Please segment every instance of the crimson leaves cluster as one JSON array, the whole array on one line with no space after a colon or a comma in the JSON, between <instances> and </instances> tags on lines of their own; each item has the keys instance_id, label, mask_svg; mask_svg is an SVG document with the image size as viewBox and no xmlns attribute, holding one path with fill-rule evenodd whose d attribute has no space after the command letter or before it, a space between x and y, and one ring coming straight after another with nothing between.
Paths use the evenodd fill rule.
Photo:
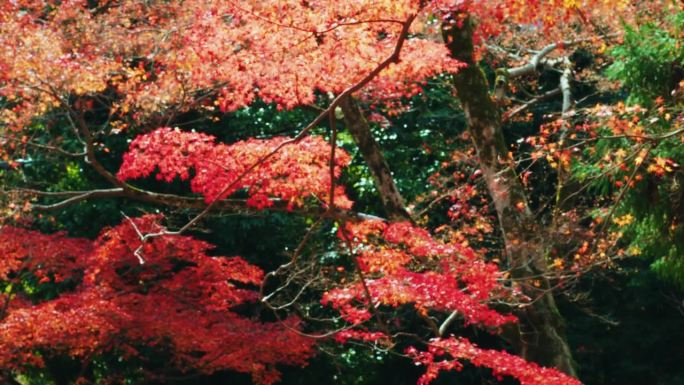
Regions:
<instances>
[{"instance_id":1,"label":"crimson leaves cluster","mask_svg":"<svg viewBox=\"0 0 684 385\"><path fill-rule=\"evenodd\" d=\"M325 202L329 199L331 182L329 144L319 137L307 137L294 143L282 145L289 139L282 136L264 140L250 139L228 145L215 143L215 138L205 134L182 131L170 128L160 128L149 134L138 136L132 143L118 174L120 180L125 180L146 177L156 172L156 178L169 182L178 177L182 180L191 179L192 192L202 194L207 202L227 197L239 190L246 190L249 196L247 204L259 209L272 206L275 199L284 200L290 208L302 205L306 199ZM349 164L351 158L342 150L338 150L335 157L334 178L339 178L342 168ZM346 196L341 185L335 187L335 204L341 208L350 208L352 203ZM282 144L280 149L270 157L266 157ZM256 169L249 169L256 164Z\"/></svg>"},{"instance_id":2,"label":"crimson leaves cluster","mask_svg":"<svg viewBox=\"0 0 684 385\"><path fill-rule=\"evenodd\" d=\"M2 299L8 304L4 318L0 323L0 367L19 370L27 365L42 367L45 357L61 355L87 360L98 354L112 353L145 360L141 347L157 347L172 354L171 366L179 371L210 373L220 370L232 370L251 374L257 384L271 384L279 378L276 364L304 365L313 352L313 341L290 330L298 328L300 321L293 317L278 323L267 323L241 314L235 310L237 306L251 303L258 298L255 288L261 281L264 272L239 257L208 256L210 244L185 236L163 236L141 243L138 231L150 232L161 230L158 216L144 216L104 231L96 241L65 238L62 234L48 235L7 226L0 230L0 277L12 283L23 272L42 277L42 283L52 280L81 279L75 290L63 293L55 299L34 303L27 300L20 291ZM145 257L145 265L138 262L136 251Z\"/></svg>"}]
</instances>

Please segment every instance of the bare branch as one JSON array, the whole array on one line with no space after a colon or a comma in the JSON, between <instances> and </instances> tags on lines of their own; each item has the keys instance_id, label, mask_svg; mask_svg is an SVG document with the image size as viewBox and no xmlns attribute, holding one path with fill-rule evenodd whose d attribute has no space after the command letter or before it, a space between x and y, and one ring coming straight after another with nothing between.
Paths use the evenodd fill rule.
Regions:
<instances>
[{"instance_id":1,"label":"bare branch","mask_svg":"<svg viewBox=\"0 0 684 385\"><path fill-rule=\"evenodd\" d=\"M514 116L524 111L529 108L535 104L561 94L561 88L555 88L533 98L518 106L507 111L503 114L502 119L504 122L510 120Z\"/></svg>"},{"instance_id":2,"label":"bare branch","mask_svg":"<svg viewBox=\"0 0 684 385\"><path fill-rule=\"evenodd\" d=\"M80 192L69 192L74 194L69 198L53 204L47 205L34 204L30 207L39 211L47 211L61 209L91 198L108 198L125 196L125 191L121 188L115 188L111 189L103 189ZM54 196L59 196L59 193L54 193Z\"/></svg>"},{"instance_id":3,"label":"bare branch","mask_svg":"<svg viewBox=\"0 0 684 385\"><path fill-rule=\"evenodd\" d=\"M517 67L506 69L507 74L509 78L513 78L531 74L537 72L544 66L552 66L558 63L554 61L545 60L548 55L557 49L562 47L563 49L577 45L584 42L592 41L592 38L581 38L583 39L568 40L550 44L544 47L539 51L524 65Z\"/></svg>"},{"instance_id":4,"label":"bare branch","mask_svg":"<svg viewBox=\"0 0 684 385\"><path fill-rule=\"evenodd\" d=\"M443 322L439 327L438 330L438 337L443 337L450 325L456 320L458 315L458 311L453 311Z\"/></svg>"},{"instance_id":5,"label":"bare branch","mask_svg":"<svg viewBox=\"0 0 684 385\"><path fill-rule=\"evenodd\" d=\"M560 83L559 87L561 91L563 96L562 111L562 119L567 119L572 103L572 95L570 85L570 80L573 73L572 69L572 65L568 57L563 57L564 69L560 78Z\"/></svg>"},{"instance_id":6,"label":"bare branch","mask_svg":"<svg viewBox=\"0 0 684 385\"><path fill-rule=\"evenodd\" d=\"M86 155L86 152L74 153L66 150L58 146L49 145L28 141L30 142L23 143L28 146L58 153L66 156L73 157L81 157ZM23 142L21 140L9 137L3 136L3 139L19 143Z\"/></svg>"}]
</instances>

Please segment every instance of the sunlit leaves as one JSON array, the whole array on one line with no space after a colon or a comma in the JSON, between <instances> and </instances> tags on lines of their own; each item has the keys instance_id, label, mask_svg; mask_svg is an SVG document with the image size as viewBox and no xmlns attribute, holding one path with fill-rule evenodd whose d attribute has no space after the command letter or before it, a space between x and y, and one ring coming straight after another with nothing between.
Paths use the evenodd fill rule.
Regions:
<instances>
[{"instance_id":1,"label":"sunlit leaves","mask_svg":"<svg viewBox=\"0 0 684 385\"><path fill-rule=\"evenodd\" d=\"M419 351L414 348L410 348L406 351L418 363L426 366L426 372L419 380L419 385L426 385L435 380L441 371L456 370L460 371L463 366L458 360L467 360L476 366L486 367L492 369L494 375L501 380L505 376L509 376L518 380L521 385L581 385L579 381L555 369L542 367L505 352L481 348L464 338L449 337L451 338L438 338L430 341L428 351Z\"/></svg>"},{"instance_id":2,"label":"sunlit leaves","mask_svg":"<svg viewBox=\"0 0 684 385\"><path fill-rule=\"evenodd\" d=\"M306 199L324 202L328 200L332 181L329 168L330 158L330 146L319 137L308 137L295 143L285 144L287 138L278 137L266 140L252 139L228 145L214 143L214 138L204 134L185 132L168 128L163 128L146 135L141 135L132 142L130 150L124 157L124 162L117 176L123 180L145 177L155 172L158 179L170 182L177 176L182 180L191 179L192 190L204 196L207 202L227 197L239 190L246 189L249 196L247 204L260 209L273 205L272 197L282 199L291 207L301 206ZM349 164L351 158L342 150L337 150L335 159L334 178L338 178L343 167ZM343 187L338 185L335 189L335 204L342 208L351 208L351 202L344 193Z\"/></svg>"},{"instance_id":3,"label":"sunlit leaves","mask_svg":"<svg viewBox=\"0 0 684 385\"><path fill-rule=\"evenodd\" d=\"M324 301L339 309L348 321L355 323L359 321L359 312L365 314L369 302L396 307L405 304L413 304L418 311L433 310L445 312L457 311L464 319L466 324L481 324L487 326L500 326L516 319L511 316L498 313L487 306L489 301L511 295L501 284L499 271L495 265L484 262L472 249L456 244L447 244L434 239L429 233L408 223L380 224L371 222L366 224L351 225L339 236L349 238L359 251L358 262L359 268L367 274L367 278L350 286L329 291L324 297Z\"/></svg>"}]
</instances>

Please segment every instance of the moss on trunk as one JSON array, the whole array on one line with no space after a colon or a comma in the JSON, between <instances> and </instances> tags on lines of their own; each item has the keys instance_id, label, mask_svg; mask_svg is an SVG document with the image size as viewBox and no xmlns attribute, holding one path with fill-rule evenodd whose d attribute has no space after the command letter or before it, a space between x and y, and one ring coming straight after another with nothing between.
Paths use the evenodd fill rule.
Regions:
<instances>
[{"instance_id":1,"label":"moss on trunk","mask_svg":"<svg viewBox=\"0 0 684 385\"><path fill-rule=\"evenodd\" d=\"M517 349L522 357L545 366L557 368L571 375L576 376L572 355L564 335L564 321L557 308L548 280L544 278L546 267L544 251L548 245L544 244L539 225L528 206L525 191L516 174L513 162L509 157L502 131L501 109L492 99L486 76L473 58L474 50L472 39L473 25L471 19L454 15L454 20L461 20L443 26L443 37L453 57L469 65L454 76L453 83L465 114L469 132L477 152L481 169L498 214L499 222L504 238L507 257L514 278L523 284L526 294L534 299L533 303L515 311L520 320L519 324L508 328L504 335Z\"/></svg>"}]
</instances>

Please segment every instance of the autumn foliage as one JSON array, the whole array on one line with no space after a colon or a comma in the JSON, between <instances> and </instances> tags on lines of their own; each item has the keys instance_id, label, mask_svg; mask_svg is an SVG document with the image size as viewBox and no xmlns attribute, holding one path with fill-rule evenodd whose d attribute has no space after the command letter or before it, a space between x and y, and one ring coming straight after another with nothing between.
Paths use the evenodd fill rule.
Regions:
<instances>
[{"instance_id":1,"label":"autumn foliage","mask_svg":"<svg viewBox=\"0 0 684 385\"><path fill-rule=\"evenodd\" d=\"M313 352L313 340L293 332L301 322L294 317L275 323L266 323L242 315L232 309L259 299L254 288L263 278L263 271L238 257L208 256L209 244L184 236L165 235L142 243L139 234L163 232L157 215L127 221L104 232L95 242L65 238L62 234L48 235L6 226L0 233L3 278L10 282L25 274L37 276L40 284L71 281L74 287L54 299L32 303L29 298L4 298L9 307L1 328L3 353L0 362L3 367L20 369L24 365L42 366L44 357L63 354L82 359L109 352L117 352L126 357L137 357L142 346L166 349L173 354L173 364L181 371L195 370L206 373L227 369L250 373L257 383L270 384L280 378L274 364L304 365ZM385 332L368 330L363 324L373 316L373 308L380 305L397 306L412 304L418 314L427 315L429 311L457 312L465 324L476 324L493 331L516 318L488 308L488 302L517 295L501 285L499 269L466 246L438 242L426 231L405 223L388 224L368 220L341 230L339 237L360 252L356 262L365 278L349 286L333 289L325 294L322 301L338 310L350 326L335 337L339 342L351 339L374 341L391 338ZM542 368L504 352L480 349L466 340L450 337L431 340L427 353L410 348L409 355L429 369L419 382L428 384L440 370L459 369L461 360L492 368L495 374L513 376L526 385L547 384L575 384L579 382L553 369ZM435 358L449 353L450 360L435 362Z\"/></svg>"},{"instance_id":2,"label":"autumn foliage","mask_svg":"<svg viewBox=\"0 0 684 385\"><path fill-rule=\"evenodd\" d=\"M521 385L564 384L577 385L582 384L577 380L569 377L554 369L542 368L533 363L527 362L519 357L510 354L506 352L480 348L466 339L453 337L444 339L437 339L430 341L428 350L424 352L419 352L412 348L406 351L416 362L427 366L426 373L419 379L419 384L427 384L438 376L441 371L455 370L459 371L464 367L457 359L470 361L473 365L491 368L494 375L500 379L504 376L510 376L519 380Z\"/></svg>"},{"instance_id":3,"label":"autumn foliage","mask_svg":"<svg viewBox=\"0 0 684 385\"><path fill-rule=\"evenodd\" d=\"M192 173L191 184L192 191L201 195L209 202L228 197L238 190L246 189L249 196L246 204L260 209L271 206L273 197L285 201L290 208L301 206L307 198L324 203L330 198L329 191L332 183L328 165L330 161L330 146L319 137L308 137L299 142L287 145L287 138L274 138L266 140L253 139L228 145L216 144L213 137L198 133L189 133L162 127L149 134L138 136L131 144L130 150L126 155L117 176L122 180L134 179L148 176L156 171L156 178L170 183L176 177L187 181ZM342 167L347 166L351 158L340 150L334 160L335 166L332 177L338 179ZM343 187L338 185L335 189L334 202L341 208L351 208L351 201L346 197ZM258 163L281 145L282 149L262 163ZM259 164L254 170L250 169L254 164Z\"/></svg>"},{"instance_id":4,"label":"autumn foliage","mask_svg":"<svg viewBox=\"0 0 684 385\"><path fill-rule=\"evenodd\" d=\"M40 284L71 281L73 289L65 291L55 299L35 302L20 292L12 295L0 329L0 367L20 370L26 365L41 366L46 358L65 355L86 361L104 353L114 353L130 358L145 355L138 350L149 346L170 353L172 366L183 372L194 370L205 373L228 369L251 374L257 384L272 384L279 376L275 364L303 365L313 353L313 341L289 330L298 328L300 321L293 317L280 323L267 323L234 309L258 300L256 288L261 281L264 272L238 257L209 256L210 245L187 236L167 236L142 244L137 232L159 231L159 217L147 216L125 222L118 226L104 231L96 241L66 238L61 234L47 236L36 232L10 227L0 229L0 254L4 255L0 266L3 279L13 283L26 274L37 276ZM138 248L146 263L141 265L134 254Z\"/></svg>"},{"instance_id":5,"label":"autumn foliage","mask_svg":"<svg viewBox=\"0 0 684 385\"><path fill-rule=\"evenodd\" d=\"M354 274L326 277L313 302L339 317L342 328L319 336L322 342L371 342L392 348L400 338L403 321L385 322L381 309L400 309L429 324L431 337L401 352L426 369L418 384L428 384L443 371L462 370L464 361L490 369L497 378L513 377L523 385L579 385L579 381L557 369L541 367L505 351L481 348L467 339L449 333L451 321L495 335L518 320L509 309L534 303L492 257L472 247L464 236L452 237L420 227L427 221L386 221L354 213L349 187L342 184L353 157L336 143L340 98L355 98L375 112L376 121L408 110L407 99L420 95L430 78L456 75L481 57L489 39L511 44L530 43L529 54L552 42L562 52L566 34L572 34L573 44L600 45L614 26L631 21L636 4L623 0L520 0L462 1L440 0L329 1L325 0L59 1L4 1L0 6L0 118L1 122L0 157L12 169L20 167L16 160L34 148L83 159L111 189L85 193L67 191L63 198L84 200L101 193L104 197L144 198L145 203L190 202L201 212L188 225L195 225L218 201L244 203L243 210L265 216L276 204L290 212L312 208L323 217L331 220L338 236L327 246L350 259ZM0 370L18 372L43 365L56 356L88 362L107 353L144 363L151 351L168 353L174 373L234 371L250 374L255 383L268 385L279 381L279 365L305 366L317 351L304 319L270 308L277 321L264 315L266 279L294 265L301 247L289 255L293 259L268 275L254 264L235 256L215 256L209 243L164 227L164 215L144 215L133 219L123 215L120 225L103 230L95 240L70 238L64 233L45 234L19 226L0 226L0 280L5 290L0 303ZM184 114L200 114L212 122L255 103L272 103L279 109L312 108L319 116L295 136L254 137L227 144L192 127L174 128L175 118ZM638 112L620 105L611 116L574 127L568 139L592 141L607 132L639 143L637 169L644 163L646 171L661 179L680 165L665 156L650 158ZM461 229L466 235L492 233L492 224L470 203L478 194L479 169L450 194L449 219L478 224ZM568 124L562 119L543 127L540 134L519 141L531 147L532 160L545 159L557 172L570 172L574 152L551 143ZM599 238L592 253L589 239L576 248L572 262L557 258L548 262L559 269L569 266L575 274L613 245ZM66 126L80 152L66 151L61 135L48 144L33 142L28 129L47 132L56 126ZM468 58L455 59L448 32L470 26L473 19ZM111 156L105 138L134 134L122 157L104 165L97 159ZM616 153L603 159L621 170L612 181L618 188L640 182L626 173L626 154ZM154 178L159 185L180 181L188 196L165 195L138 187ZM31 198L60 196L65 191L30 192ZM329 118L329 138L312 131ZM58 288L48 296L33 296L31 289ZM30 224L16 208L12 202L13 217L19 224ZM505 50L516 64L526 65L527 58ZM655 108L649 114L668 120L666 111ZM515 210L527 211L526 202L519 201ZM28 280L35 284L29 291L21 283ZM526 188L529 174L521 175Z\"/></svg>"},{"instance_id":6,"label":"autumn foliage","mask_svg":"<svg viewBox=\"0 0 684 385\"><path fill-rule=\"evenodd\" d=\"M487 263L471 249L457 244L444 244L432 238L429 233L408 223L395 223L388 225L384 223L365 222L340 231L340 237L354 245L359 254L357 261L359 268L368 277L362 282L357 282L353 286L335 289L325 294L324 301L339 309L348 321L355 323L369 319L372 315L368 309L381 304L395 307L406 304L413 304L417 311L425 313L430 310L458 313L466 324L479 324L486 326L496 327L515 320L514 317L503 315L488 308L487 302L510 294L500 283L500 274L496 265Z\"/></svg>"},{"instance_id":7,"label":"autumn foliage","mask_svg":"<svg viewBox=\"0 0 684 385\"><path fill-rule=\"evenodd\" d=\"M527 301L522 294L502 285L501 273L495 264L485 262L482 256L469 247L458 243L445 243L436 239L426 231L404 222L389 224L370 221L340 229L339 236L359 254L356 260L363 277L352 285L331 290L324 295L323 302L339 310L344 318L356 327L338 334L338 340L380 341L390 339L390 330L370 330L362 324L372 318L376 307L383 306L398 307L411 304L418 315L427 318L431 312L454 312L464 325L474 325L490 332L498 332L504 324L517 322L516 317L498 312L488 306L494 301ZM417 364L426 366L426 372L419 380L419 384L428 384L437 377L440 371L460 370L464 360L478 366L490 368L497 377L510 376L519 380L522 385L562 384L579 385L580 382L555 369L541 367L505 352L479 348L466 339L444 334L444 331L436 330L438 337L429 341L426 352L412 346L405 351Z\"/></svg>"}]
</instances>

